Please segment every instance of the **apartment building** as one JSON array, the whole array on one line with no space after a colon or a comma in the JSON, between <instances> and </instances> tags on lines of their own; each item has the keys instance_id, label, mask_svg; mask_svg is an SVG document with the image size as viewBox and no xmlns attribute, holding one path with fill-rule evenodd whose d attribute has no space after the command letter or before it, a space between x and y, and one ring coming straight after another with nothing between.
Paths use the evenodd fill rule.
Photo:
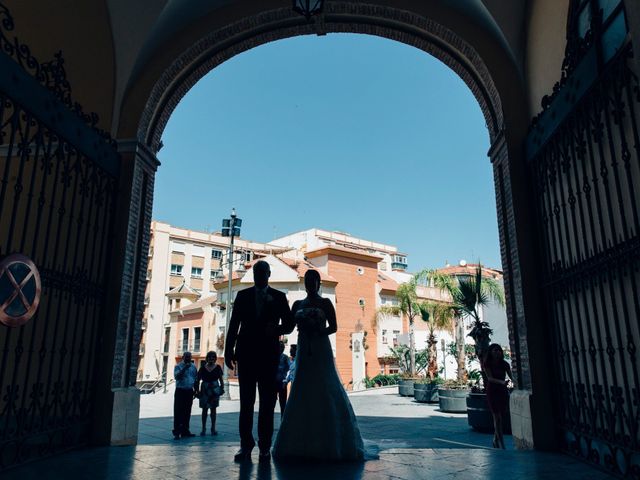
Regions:
<instances>
[{"instance_id":1,"label":"apartment building","mask_svg":"<svg viewBox=\"0 0 640 480\"><path fill-rule=\"evenodd\" d=\"M142 326L143 330L139 354L138 383L158 380L166 371L172 371L173 360L185 346L198 346L202 349L211 342L205 343L205 333L213 332L213 327L202 328L177 326L178 322L188 322L183 314L188 311L192 317L196 308L207 312L207 317L213 318L212 303L216 294L213 284L227 274L229 238L216 233L201 232L177 227L154 220L151 225L151 235L149 259ZM281 248L236 237L233 270L237 276L246 271L246 266L257 256L283 252ZM185 335L179 339L166 336L171 333ZM190 310L185 309L191 305Z\"/></svg>"},{"instance_id":2,"label":"apartment building","mask_svg":"<svg viewBox=\"0 0 640 480\"><path fill-rule=\"evenodd\" d=\"M399 367L391 355L391 347L407 342L408 320L397 315L378 315L380 306L397 304L396 292L399 286L410 279L406 254L399 253L397 247L357 238L343 233L312 229L275 240L269 244L236 239L233 270L228 272L228 239L217 234L188 230L153 221L151 247L138 375L139 383L152 382L163 377L166 371L168 380L173 377L173 368L186 350L191 351L197 363L204 359L208 350L216 351L222 363L227 312L228 280L231 272L232 295L253 284L251 265L262 258L271 265L271 286L285 292L290 303L305 297L304 274L310 268L319 270L322 280L322 294L333 302L337 312L338 330L330 339L339 375L346 388L358 388L365 376L373 377L379 373L395 373ZM420 286L417 292L420 299L442 302L450 301L444 293L432 287ZM416 342L419 348L427 340L427 325L417 320L415 324ZM297 342L296 330L284 339L289 345Z\"/></svg>"},{"instance_id":3,"label":"apartment building","mask_svg":"<svg viewBox=\"0 0 640 480\"><path fill-rule=\"evenodd\" d=\"M395 280L400 282L407 281L410 276L406 273L408 266L406 254L398 251L397 247L359 238L343 232L335 232L313 228L278 238L272 241L271 244L278 246L291 248L301 252L313 251L328 246L335 246L366 253L380 257L377 266L378 270L386 274Z\"/></svg>"}]
</instances>

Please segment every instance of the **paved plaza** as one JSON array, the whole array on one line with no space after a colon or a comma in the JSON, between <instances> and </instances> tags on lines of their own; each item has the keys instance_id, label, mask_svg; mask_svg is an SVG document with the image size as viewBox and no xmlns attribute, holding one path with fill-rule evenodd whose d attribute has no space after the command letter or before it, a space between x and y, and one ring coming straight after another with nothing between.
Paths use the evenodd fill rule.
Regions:
<instances>
[{"instance_id":1,"label":"paved plaza","mask_svg":"<svg viewBox=\"0 0 640 480\"><path fill-rule=\"evenodd\" d=\"M490 449L492 435L473 432L467 425L466 415L445 414L438 410L437 405L421 404L397 395L397 389L388 388L350 395L368 451L376 452L379 458L359 464L306 464L284 465L273 462L268 465L258 465L256 448L253 463L237 464L233 462L233 455L239 446L237 426L239 404L236 400L222 401L218 413L218 435L176 440L171 436L172 392L142 396L139 442L138 446L87 449L66 454L13 470L2 476L4 480L19 480L52 478L91 479L143 479L168 480L179 479L296 480L335 479L356 480L477 479L594 479L610 477L570 457L558 454L514 450L510 435L506 437L507 451ZM194 433L200 432L200 410L194 405L191 428Z\"/></svg>"}]
</instances>

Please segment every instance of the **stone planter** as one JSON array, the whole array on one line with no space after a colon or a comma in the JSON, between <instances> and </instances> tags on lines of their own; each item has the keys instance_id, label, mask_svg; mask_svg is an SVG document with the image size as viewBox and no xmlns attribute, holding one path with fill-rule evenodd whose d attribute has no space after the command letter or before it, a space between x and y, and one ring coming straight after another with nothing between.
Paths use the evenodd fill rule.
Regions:
<instances>
[{"instance_id":1,"label":"stone planter","mask_svg":"<svg viewBox=\"0 0 640 480\"><path fill-rule=\"evenodd\" d=\"M466 413L467 411L466 398L470 392L470 389L450 389L441 387L438 389L439 403L440 410L444 412L457 413Z\"/></svg>"},{"instance_id":2,"label":"stone planter","mask_svg":"<svg viewBox=\"0 0 640 480\"><path fill-rule=\"evenodd\" d=\"M493 433L494 429L492 415L489 409L485 393L469 393L466 400L467 407L468 421L469 426L476 431L488 433ZM503 418L503 428L505 434L511 434L510 414L508 406Z\"/></svg>"},{"instance_id":3,"label":"stone planter","mask_svg":"<svg viewBox=\"0 0 640 480\"><path fill-rule=\"evenodd\" d=\"M399 394L402 396L406 396L410 397L414 396L414 380L400 380L398 384L399 390Z\"/></svg>"},{"instance_id":4,"label":"stone planter","mask_svg":"<svg viewBox=\"0 0 640 480\"><path fill-rule=\"evenodd\" d=\"M438 402L438 384L428 383L414 383L414 398L417 402L424 403L433 403Z\"/></svg>"}]
</instances>

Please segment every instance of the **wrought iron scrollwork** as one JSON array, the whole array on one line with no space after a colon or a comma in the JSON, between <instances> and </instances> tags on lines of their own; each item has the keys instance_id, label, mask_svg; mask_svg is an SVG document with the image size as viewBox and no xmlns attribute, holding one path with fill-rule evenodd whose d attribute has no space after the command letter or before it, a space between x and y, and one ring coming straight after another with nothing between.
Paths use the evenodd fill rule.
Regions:
<instances>
[{"instance_id":1,"label":"wrought iron scrollwork","mask_svg":"<svg viewBox=\"0 0 640 480\"><path fill-rule=\"evenodd\" d=\"M637 324L640 317L640 111L639 80L628 65L632 52L628 46L598 77L589 94L573 107L554 130L545 132L546 140L530 151L529 170L535 201L543 275L543 292L554 346L558 381L562 387L558 405L562 435L567 451L620 476L633 478L638 469L640 446L640 414L638 398L640 375L637 351L640 340Z\"/></svg>"},{"instance_id":2,"label":"wrought iron scrollwork","mask_svg":"<svg viewBox=\"0 0 640 480\"><path fill-rule=\"evenodd\" d=\"M93 112L86 113L78 102L73 100L71 92L71 85L67 78L63 54L60 50L54 55L54 59L47 62L40 62L32 53L30 48L19 40L18 36L12 36L8 33L15 29L15 23L7 7L0 2L0 50L13 59L24 69L32 75L39 83L52 92L66 106L96 131L107 141L115 145L115 142L107 132L98 128L99 116Z\"/></svg>"},{"instance_id":3,"label":"wrought iron scrollwork","mask_svg":"<svg viewBox=\"0 0 640 480\"><path fill-rule=\"evenodd\" d=\"M38 310L29 323L12 329L0 326L0 471L18 464L86 444L90 430L98 340L104 321L105 293L118 178L117 151L95 134L96 116L83 114L80 106L73 102L62 55L58 53L51 62L39 63L27 47L6 33L14 29L13 20L5 6L0 3L0 60L5 68L0 69L0 256L13 252L23 252L33 259L41 273L43 287ZM52 122L38 110L38 104L24 104L35 97L47 99L68 121ZM20 76L27 94L20 97L7 79Z\"/></svg>"}]
</instances>

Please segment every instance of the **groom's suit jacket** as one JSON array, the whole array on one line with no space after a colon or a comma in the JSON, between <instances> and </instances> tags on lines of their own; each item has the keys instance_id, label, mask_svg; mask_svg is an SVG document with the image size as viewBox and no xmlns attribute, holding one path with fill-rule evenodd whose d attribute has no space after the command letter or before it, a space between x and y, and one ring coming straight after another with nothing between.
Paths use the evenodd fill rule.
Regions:
<instances>
[{"instance_id":1,"label":"groom's suit jacket","mask_svg":"<svg viewBox=\"0 0 640 480\"><path fill-rule=\"evenodd\" d=\"M234 302L225 348L225 352L235 352L235 356L238 362L262 359L266 361L272 360L277 361L280 353L279 336L290 333L295 326L294 320L285 294L278 290L268 287L259 313L256 295L256 287L251 287L238 292ZM274 326L271 333L268 329L269 323Z\"/></svg>"}]
</instances>

